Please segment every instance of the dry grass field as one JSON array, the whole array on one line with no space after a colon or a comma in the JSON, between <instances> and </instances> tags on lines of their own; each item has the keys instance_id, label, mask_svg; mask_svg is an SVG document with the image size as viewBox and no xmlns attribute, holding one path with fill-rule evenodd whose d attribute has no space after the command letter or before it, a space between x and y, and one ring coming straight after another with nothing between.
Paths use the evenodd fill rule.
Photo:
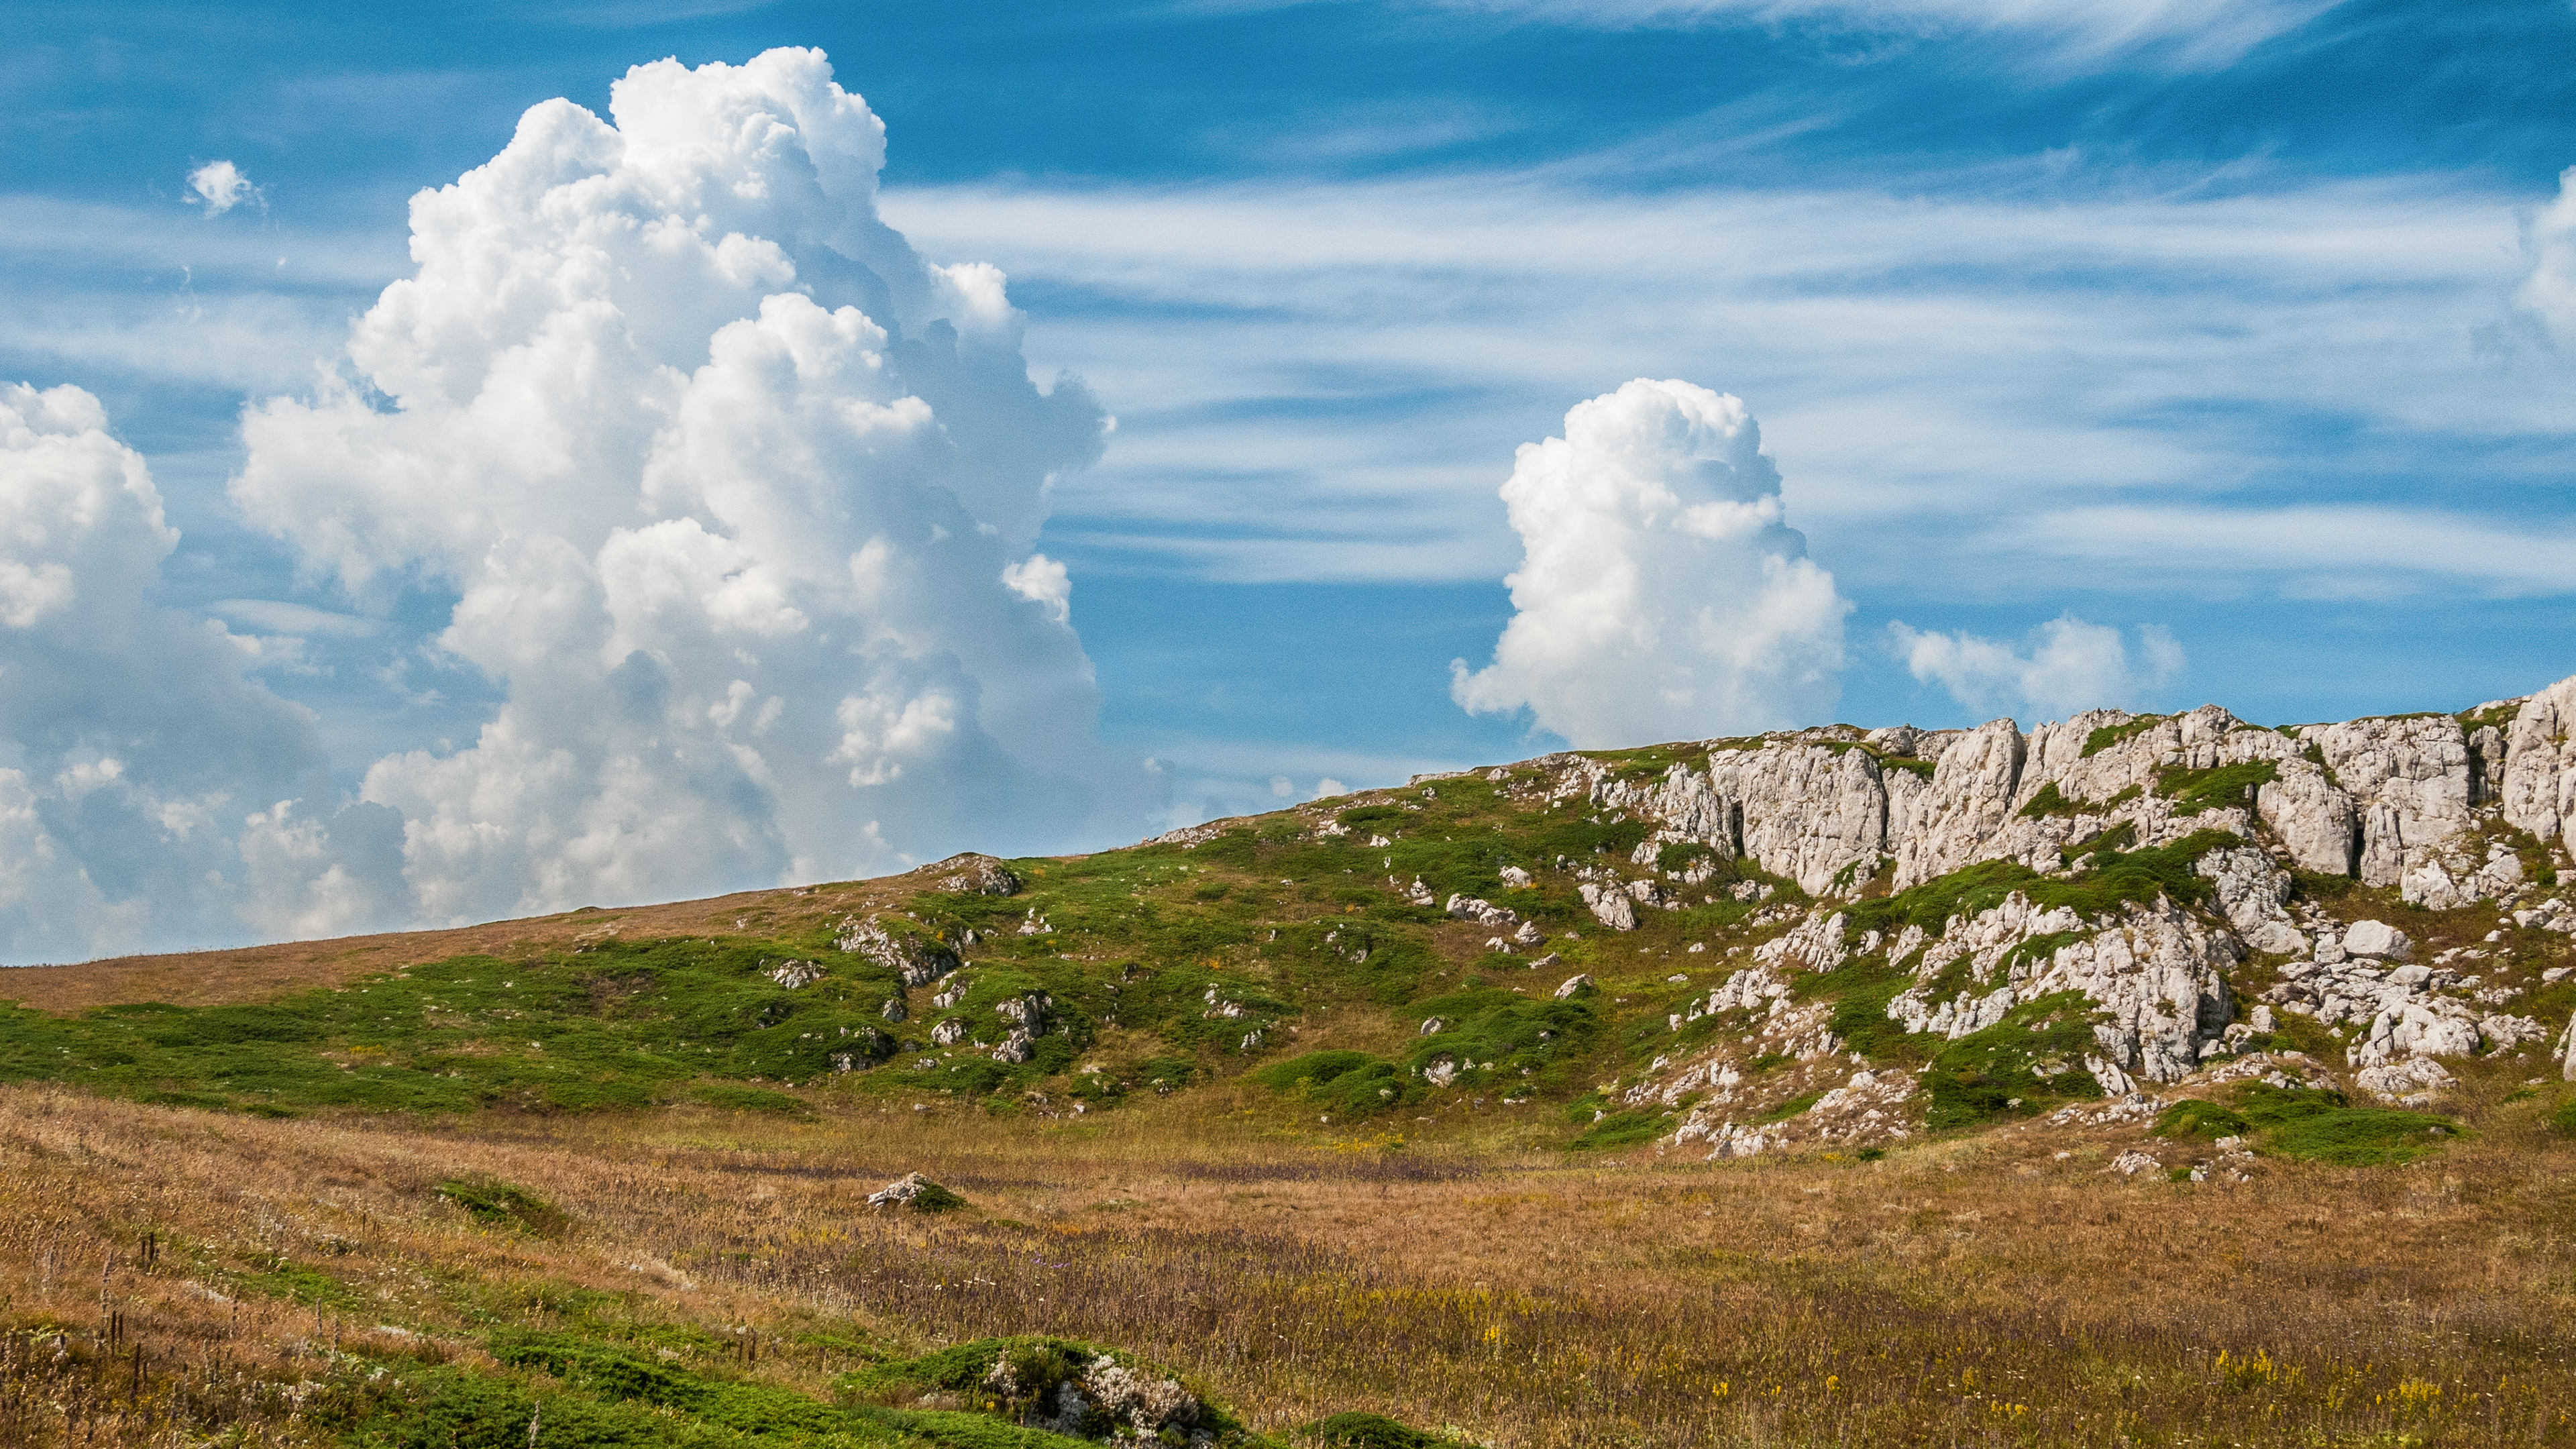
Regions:
<instances>
[{"instance_id":1,"label":"dry grass field","mask_svg":"<svg viewBox=\"0 0 2576 1449\"><path fill-rule=\"evenodd\" d=\"M620 1117L484 1117L443 1129L386 1119L269 1121L95 1099L40 1085L0 1089L0 1444L339 1443L370 1384L481 1367L496 1329L658 1332L692 1371L831 1398L869 1356L989 1335L1046 1333L1118 1345L1178 1370L1260 1430L1282 1435L1329 1412L1364 1408L1496 1446L1627 1444L2568 1443L2576 1384L2565 1350L2576 1296L2576 1154L2500 1081L2474 1084L2476 1136L2421 1164L2362 1169L2266 1161L2246 1183L2180 1183L2104 1171L2120 1141L2037 1124L1855 1160L1821 1153L1715 1165L1646 1151L1613 1162L1529 1149L1508 1116L1346 1141L1250 1092L1208 1091L1062 1123L826 1099L806 1121L687 1108ZM563 1215L539 1230L479 1223L434 1190L459 1177L515 1183ZM940 1218L869 1210L864 1195L909 1169L954 1186L972 1207Z\"/></svg>"}]
</instances>

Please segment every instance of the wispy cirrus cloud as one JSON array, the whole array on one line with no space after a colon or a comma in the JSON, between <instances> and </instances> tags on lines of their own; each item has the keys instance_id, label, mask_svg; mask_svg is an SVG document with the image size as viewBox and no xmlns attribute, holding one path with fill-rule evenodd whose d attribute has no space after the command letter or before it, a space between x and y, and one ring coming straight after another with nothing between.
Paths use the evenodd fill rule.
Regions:
<instances>
[{"instance_id":1,"label":"wispy cirrus cloud","mask_svg":"<svg viewBox=\"0 0 2576 1449\"><path fill-rule=\"evenodd\" d=\"M2139 518L2301 504L2333 513L2395 502L2437 518L2480 507L2479 488L2506 488L2548 528L2565 510L2513 480L2565 449L2576 411L2555 358L2480 350L2522 272L2514 199L2434 176L2212 193L2042 186L2023 176L1945 198L1819 187L1616 193L1552 175L1162 189L973 186L890 193L887 210L936 252L993 256L1039 304L1032 354L1090 376L1122 423L1104 467L1064 483L1052 532L1090 564L1241 578L1498 577L1516 553L1491 494L1511 466L1502 440L1541 435L1567 403L1638 375L1682 376L1739 394L1760 411L1804 525L1854 592L2007 589L2021 583L2118 587L2132 555L2075 523L2074 510L2123 507ZM2183 525L2134 562L2286 577L2279 560ZM2495 559L2461 548L2424 567L2481 581ZM2409 495L2434 458L2453 468L2441 494ZM1926 552L1963 564L1925 574Z\"/></svg>"},{"instance_id":2,"label":"wispy cirrus cloud","mask_svg":"<svg viewBox=\"0 0 2576 1449\"><path fill-rule=\"evenodd\" d=\"M1968 33L2004 33L2030 44L2032 58L2056 66L2085 67L2120 59L2180 70L2214 69L2232 63L2266 41L2299 28L2343 4L2341 0L2016 0L1449 0L1453 6L1533 16L1562 24L1669 27L1734 22L1771 26L1810 25L1867 34L1927 38Z\"/></svg>"}]
</instances>

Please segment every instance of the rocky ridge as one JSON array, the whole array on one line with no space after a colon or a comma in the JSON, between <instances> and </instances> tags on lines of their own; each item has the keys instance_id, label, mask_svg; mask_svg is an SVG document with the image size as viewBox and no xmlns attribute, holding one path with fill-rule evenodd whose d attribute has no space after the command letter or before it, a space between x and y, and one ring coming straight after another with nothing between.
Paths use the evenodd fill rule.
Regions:
<instances>
[{"instance_id":1,"label":"rocky ridge","mask_svg":"<svg viewBox=\"0 0 2576 1449\"><path fill-rule=\"evenodd\" d=\"M1601 928L1634 930L1641 911L1716 899L1698 887L1721 861L1796 888L1813 904L1667 1024L1694 1047L1659 1054L1618 1102L1687 1112L1666 1141L1734 1156L1800 1140L1867 1142L1914 1131L1915 1074L1887 1069L1850 1038L1889 1030L1958 1044L2015 1023L2039 1034L2080 1016L2084 1038L2028 1069L2040 1077L2080 1070L2132 1118L2153 1113L2158 1088L2192 1089L2254 1075L2284 1086L2332 1085L2340 1075L2362 1097L2416 1106L2438 1102L2453 1060L2545 1046L2576 1080L2576 1025L2558 1033L2513 1006L2531 985L2489 979L2513 932L2576 932L2576 913L2559 888L2576 823L2576 678L2529 696L2460 712L2275 728L2252 725L2213 705L2167 717L2098 709L2024 733L2008 718L1965 731L1828 727L1669 748L1651 774L1619 756L1561 755L1530 762L1551 774L1550 800L1578 800L1651 829L1622 872L1568 861ZM2349 909L2336 882L2379 889L2358 895L2429 913L2495 912L2493 931L2420 960L2407 930ZM1889 978L1872 1011L1798 1000L1790 981L1801 973ZM1787 1060L1810 1090L1779 1112L1778 1087L1748 1091L1749 1065ZM2341 1046L2340 1063L2281 1046L2285 1017L2321 1026ZM1960 892L1956 910L1914 898L1981 876L2007 888ZM2183 876L2149 892L2110 878L2143 864Z\"/></svg>"}]
</instances>

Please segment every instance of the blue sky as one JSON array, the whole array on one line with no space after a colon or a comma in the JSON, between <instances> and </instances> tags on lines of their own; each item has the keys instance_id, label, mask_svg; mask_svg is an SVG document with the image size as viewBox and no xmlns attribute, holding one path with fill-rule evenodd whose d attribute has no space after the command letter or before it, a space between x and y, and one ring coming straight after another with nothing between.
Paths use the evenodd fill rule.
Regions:
<instances>
[{"instance_id":1,"label":"blue sky","mask_svg":"<svg viewBox=\"0 0 2576 1449\"><path fill-rule=\"evenodd\" d=\"M1095 670L1103 747L1160 762L1158 819L1181 819L1551 747L1543 709L1468 714L1452 695L1451 662L1493 660L1524 545L1498 496L1518 446L1565 433L1567 409L1637 378L1677 378L1742 399L1777 467L1780 507L1850 609L1827 688L1772 702L1866 724L2061 715L2074 699L2169 709L2214 699L2267 723L2466 705L2576 673L2575 322L2536 298L2562 171L2576 162L2576 14L2564 0L2481 4L2178 0L2031 6L2015 0L1560 0L1132 5L528 5L352 11L346 7L12 6L0 112L0 380L84 388L149 467L181 540L156 585L166 608L302 642L259 686L307 709L344 797L380 757L462 749L510 694L489 670L436 647L461 591L429 572L364 602L234 495L246 402L309 393L385 285L408 274L406 199L492 159L529 106L559 96L606 115L611 81L647 60L740 63L773 46L816 46L887 127L880 212L930 262L990 261L1007 274L1033 379L1076 373L1116 425L1097 463L1054 480L1035 548L1070 571L1072 627ZM188 198L191 172L224 159L256 190L218 216Z\"/></svg>"}]
</instances>

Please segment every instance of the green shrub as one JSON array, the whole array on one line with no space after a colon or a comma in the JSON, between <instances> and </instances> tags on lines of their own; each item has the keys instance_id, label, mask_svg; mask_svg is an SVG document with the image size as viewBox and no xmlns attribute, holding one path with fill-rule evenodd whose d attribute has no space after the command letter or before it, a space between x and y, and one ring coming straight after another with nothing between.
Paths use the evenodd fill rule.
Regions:
<instances>
[{"instance_id":1,"label":"green shrub","mask_svg":"<svg viewBox=\"0 0 2576 1449\"><path fill-rule=\"evenodd\" d=\"M2249 1132L2252 1124L2243 1116L2217 1103L2199 1099L2186 1099L2166 1109L2155 1121L2154 1130L2158 1136L2193 1136L2214 1139L2229 1136L2242 1136Z\"/></svg>"},{"instance_id":2,"label":"green shrub","mask_svg":"<svg viewBox=\"0 0 2576 1449\"><path fill-rule=\"evenodd\" d=\"M2127 739L2151 730L2170 716L2143 715L2121 724L2096 728L2089 733L2080 757L2088 758Z\"/></svg>"},{"instance_id":3,"label":"green shrub","mask_svg":"<svg viewBox=\"0 0 2576 1449\"><path fill-rule=\"evenodd\" d=\"M1299 1431L1301 1436L1329 1449L1450 1449L1446 1441L1408 1427L1392 1419L1366 1412L1344 1412L1313 1422Z\"/></svg>"}]
</instances>

